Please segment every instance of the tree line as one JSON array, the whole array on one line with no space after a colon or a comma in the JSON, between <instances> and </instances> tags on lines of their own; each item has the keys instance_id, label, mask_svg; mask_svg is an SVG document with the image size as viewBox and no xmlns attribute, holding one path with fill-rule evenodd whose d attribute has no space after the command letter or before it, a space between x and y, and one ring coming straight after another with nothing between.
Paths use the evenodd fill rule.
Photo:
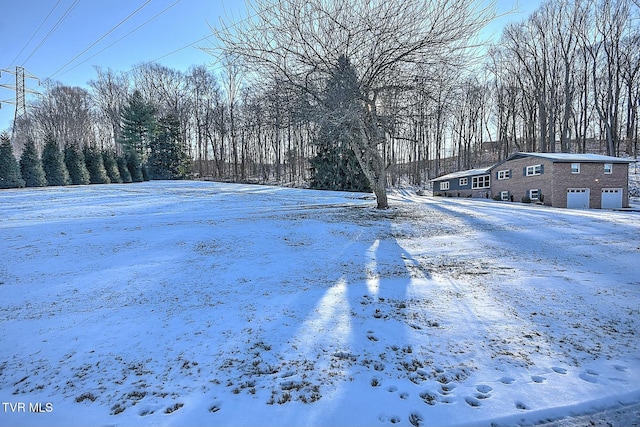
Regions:
<instances>
[{"instance_id":1,"label":"tree line","mask_svg":"<svg viewBox=\"0 0 640 427\"><path fill-rule=\"evenodd\" d=\"M132 156L116 155L114 151L107 149L99 149L87 145L80 149L74 145L66 145L63 149L51 135L46 138L41 153L33 140L28 140L25 144L19 159L15 158L9 136L6 132L0 135L0 189L14 188L77 185L139 182L150 179L140 163L132 162Z\"/></svg>"},{"instance_id":2,"label":"tree line","mask_svg":"<svg viewBox=\"0 0 640 427\"><path fill-rule=\"evenodd\" d=\"M155 63L144 63L125 73L99 67L87 90L50 81L42 96L29 104L28 113L14 130L13 146L20 150L33 140L40 151L49 137L64 147L88 148L133 158L150 176L165 178L185 177L354 190L374 190L380 207L385 207L387 185L424 185L428 179L455 170L484 166L517 151L598 152L611 155L632 155L637 152L640 93L640 46L639 6L637 0L547 0L530 17L507 26L495 46L479 46L473 41L479 30L494 18L492 8L479 1L455 0L394 0L369 2L289 0L275 7L269 0L255 0L251 19L215 32L224 45L214 51L217 68L197 64L184 73Z\"/></svg>"}]
</instances>

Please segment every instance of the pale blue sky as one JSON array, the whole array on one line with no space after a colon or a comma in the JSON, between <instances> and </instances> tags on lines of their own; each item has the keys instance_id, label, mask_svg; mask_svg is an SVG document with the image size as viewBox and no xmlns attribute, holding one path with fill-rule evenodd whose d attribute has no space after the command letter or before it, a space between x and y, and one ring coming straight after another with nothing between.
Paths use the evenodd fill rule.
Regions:
<instances>
[{"instance_id":1,"label":"pale blue sky","mask_svg":"<svg viewBox=\"0 0 640 427\"><path fill-rule=\"evenodd\" d=\"M28 72L43 80L51 78L67 85L86 87L89 80L95 78L94 65L125 72L141 62L155 61L172 68L185 71L192 65L212 63L212 57L198 48L215 43L215 38L202 39L212 34L208 25L219 25L220 17L225 17L226 23L244 18L244 1L234 0L17 0L2 0L0 19L0 69L12 68L17 65L24 66ZM497 20L487 32L498 36L505 22L522 20L538 7L542 0L498 0L498 14L517 8L517 12ZM12 104L2 103L0 110L0 131L7 128L13 120L14 108ZM0 88L0 101L14 98L14 91ZM13 75L2 72L0 84L15 84ZM38 89L37 80L27 80L27 87Z\"/></svg>"}]
</instances>

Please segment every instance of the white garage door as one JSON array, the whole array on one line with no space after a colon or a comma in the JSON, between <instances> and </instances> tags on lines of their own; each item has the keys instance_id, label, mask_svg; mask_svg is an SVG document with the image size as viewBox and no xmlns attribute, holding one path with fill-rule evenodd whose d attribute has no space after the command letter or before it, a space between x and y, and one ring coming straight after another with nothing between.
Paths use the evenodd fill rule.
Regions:
<instances>
[{"instance_id":1,"label":"white garage door","mask_svg":"<svg viewBox=\"0 0 640 427\"><path fill-rule=\"evenodd\" d=\"M601 207L604 209L609 209L622 208L622 195L623 193L622 188L603 188L602 191L602 198Z\"/></svg>"},{"instance_id":2,"label":"white garage door","mask_svg":"<svg viewBox=\"0 0 640 427\"><path fill-rule=\"evenodd\" d=\"M567 190L567 208L582 209L589 209L590 189L588 188L571 188Z\"/></svg>"}]
</instances>

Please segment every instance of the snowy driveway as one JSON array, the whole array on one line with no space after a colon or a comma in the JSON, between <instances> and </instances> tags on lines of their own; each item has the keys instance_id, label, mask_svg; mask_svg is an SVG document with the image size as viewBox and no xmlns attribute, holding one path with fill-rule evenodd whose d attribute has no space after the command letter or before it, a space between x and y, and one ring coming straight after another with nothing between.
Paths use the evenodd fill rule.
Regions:
<instances>
[{"instance_id":1,"label":"snowy driveway","mask_svg":"<svg viewBox=\"0 0 640 427\"><path fill-rule=\"evenodd\" d=\"M424 198L396 193L389 211L376 211L369 195L195 182L155 182L138 184L0 191L0 398L0 425L272 425L276 426L475 425L534 423L640 400L640 223L638 214L600 211L575 211L480 200Z\"/></svg>"}]
</instances>

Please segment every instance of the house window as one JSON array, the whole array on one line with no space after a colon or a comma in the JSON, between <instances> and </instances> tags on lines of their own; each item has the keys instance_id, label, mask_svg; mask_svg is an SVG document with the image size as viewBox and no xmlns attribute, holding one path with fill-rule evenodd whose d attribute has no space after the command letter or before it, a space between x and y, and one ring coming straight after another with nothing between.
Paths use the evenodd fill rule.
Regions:
<instances>
[{"instance_id":1,"label":"house window","mask_svg":"<svg viewBox=\"0 0 640 427\"><path fill-rule=\"evenodd\" d=\"M604 173L607 174L612 174L612 164L610 163L605 163L604 166Z\"/></svg>"},{"instance_id":2,"label":"house window","mask_svg":"<svg viewBox=\"0 0 640 427\"><path fill-rule=\"evenodd\" d=\"M510 170L502 170L497 172L497 178L498 180L502 180L509 179L510 177Z\"/></svg>"},{"instance_id":3,"label":"house window","mask_svg":"<svg viewBox=\"0 0 640 427\"><path fill-rule=\"evenodd\" d=\"M537 189L533 189L529 190L529 196L530 200L539 200L539 195L540 191Z\"/></svg>"},{"instance_id":4,"label":"house window","mask_svg":"<svg viewBox=\"0 0 640 427\"><path fill-rule=\"evenodd\" d=\"M528 176L542 175L542 165L538 164L540 165L527 166L525 175Z\"/></svg>"},{"instance_id":5,"label":"house window","mask_svg":"<svg viewBox=\"0 0 640 427\"><path fill-rule=\"evenodd\" d=\"M466 178L460 178L459 181L459 186L464 186L468 185L468 178L464 177Z\"/></svg>"},{"instance_id":6,"label":"house window","mask_svg":"<svg viewBox=\"0 0 640 427\"><path fill-rule=\"evenodd\" d=\"M440 190L449 190L449 183L448 181L444 181L440 183Z\"/></svg>"},{"instance_id":7,"label":"house window","mask_svg":"<svg viewBox=\"0 0 640 427\"><path fill-rule=\"evenodd\" d=\"M472 188L475 189L480 189L489 188L490 186L490 176L488 175L484 175L480 176L476 176L472 178Z\"/></svg>"},{"instance_id":8,"label":"house window","mask_svg":"<svg viewBox=\"0 0 640 427\"><path fill-rule=\"evenodd\" d=\"M509 191L503 191L499 194L501 194L501 200L504 201L509 201L510 199Z\"/></svg>"}]
</instances>

